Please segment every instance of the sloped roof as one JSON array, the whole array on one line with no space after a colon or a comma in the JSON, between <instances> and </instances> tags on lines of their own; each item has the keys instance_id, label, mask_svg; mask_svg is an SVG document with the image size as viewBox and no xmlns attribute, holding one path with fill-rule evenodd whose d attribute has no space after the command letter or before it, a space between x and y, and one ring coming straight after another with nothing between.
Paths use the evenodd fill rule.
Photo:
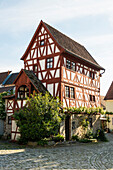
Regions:
<instances>
[{"instance_id":1,"label":"sloped roof","mask_svg":"<svg viewBox=\"0 0 113 170\"><path fill-rule=\"evenodd\" d=\"M91 64L100 70L105 70L104 68L99 65L86 49L86 48L70 38L54 28L41 20L41 21L32 38L24 54L21 58L22 61L26 55L27 55L29 50L33 44L34 41L38 33L39 27L42 25L40 24L44 25L51 34L54 39L57 43L64 51L65 52L66 52L73 55L78 58Z\"/></svg>"},{"instance_id":2,"label":"sloped roof","mask_svg":"<svg viewBox=\"0 0 113 170\"><path fill-rule=\"evenodd\" d=\"M46 23L44 21L44 23L52 35L60 46L66 50L66 52L68 52L72 54L73 56L73 54L84 60L86 60L86 61L91 63L92 64L93 64L98 67L98 68L103 69L95 60L86 49L86 48L70 38L64 34L60 32Z\"/></svg>"},{"instance_id":3,"label":"sloped roof","mask_svg":"<svg viewBox=\"0 0 113 170\"><path fill-rule=\"evenodd\" d=\"M4 72L0 73L0 83L1 85L6 78L11 72L12 71L6 71L8 72Z\"/></svg>"},{"instance_id":4,"label":"sloped roof","mask_svg":"<svg viewBox=\"0 0 113 170\"><path fill-rule=\"evenodd\" d=\"M113 80L112 82L105 97L104 100L113 100Z\"/></svg>"},{"instance_id":5,"label":"sloped roof","mask_svg":"<svg viewBox=\"0 0 113 170\"><path fill-rule=\"evenodd\" d=\"M13 84L14 80L15 80L19 73L12 73L12 75L11 73L7 79L6 77L6 79L3 83L3 85L8 85Z\"/></svg>"},{"instance_id":6,"label":"sloped roof","mask_svg":"<svg viewBox=\"0 0 113 170\"><path fill-rule=\"evenodd\" d=\"M15 83L17 81L18 77L21 73L23 71L27 76L30 80L30 81L32 84L36 89L37 90L41 93L44 94L47 92L48 92L48 91L44 85L42 83L36 76L33 71L29 71L29 70L22 69L21 71L14 82Z\"/></svg>"},{"instance_id":7,"label":"sloped roof","mask_svg":"<svg viewBox=\"0 0 113 170\"><path fill-rule=\"evenodd\" d=\"M0 93L7 92L13 89L15 86L9 86L7 87L1 87L0 89Z\"/></svg>"}]
</instances>

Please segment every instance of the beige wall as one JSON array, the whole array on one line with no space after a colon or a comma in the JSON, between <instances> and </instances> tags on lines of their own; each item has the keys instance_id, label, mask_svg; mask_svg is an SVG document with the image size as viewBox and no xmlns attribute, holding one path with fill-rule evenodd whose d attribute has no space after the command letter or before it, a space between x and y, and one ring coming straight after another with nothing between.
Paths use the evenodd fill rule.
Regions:
<instances>
[{"instance_id":1,"label":"beige wall","mask_svg":"<svg viewBox=\"0 0 113 170\"><path fill-rule=\"evenodd\" d=\"M108 123L107 121L107 128L109 128L111 132L112 130L113 132L113 126L112 121L113 123L112 118L113 120L113 115L106 115L106 117L110 116L109 117L110 122Z\"/></svg>"},{"instance_id":2,"label":"beige wall","mask_svg":"<svg viewBox=\"0 0 113 170\"><path fill-rule=\"evenodd\" d=\"M108 100L104 101L106 102L106 111L111 112L113 112L113 100Z\"/></svg>"}]
</instances>

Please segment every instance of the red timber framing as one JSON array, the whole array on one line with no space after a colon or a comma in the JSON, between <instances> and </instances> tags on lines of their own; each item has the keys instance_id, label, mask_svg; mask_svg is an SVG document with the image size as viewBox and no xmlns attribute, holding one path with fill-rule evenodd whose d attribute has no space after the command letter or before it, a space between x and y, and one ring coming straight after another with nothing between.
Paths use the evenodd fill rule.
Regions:
<instances>
[{"instance_id":1,"label":"red timber framing","mask_svg":"<svg viewBox=\"0 0 113 170\"><path fill-rule=\"evenodd\" d=\"M64 107L70 107L74 106L78 107L82 106L91 107L96 107L100 106L100 72L101 68L98 67L91 63L92 62L83 61L81 55L81 58L70 54L65 52L67 51L58 43L52 34L49 30L46 24L42 21L41 21L28 47L25 53L21 59L24 60L24 68L28 70L33 70L38 79L42 81L43 84L47 89L54 97L59 96L62 102ZM65 86L73 87L74 89L74 98L66 97L65 94ZM48 59L52 60L52 64L50 68L47 67L47 63ZM90 101L90 96L95 96L95 100ZM71 64L69 67L68 60Z\"/></svg>"},{"instance_id":2,"label":"red timber framing","mask_svg":"<svg viewBox=\"0 0 113 170\"><path fill-rule=\"evenodd\" d=\"M82 106L89 107L96 107L100 106L100 74L101 76L100 70L104 70L93 58L87 51L84 47L79 44L47 24L41 21L37 29L24 54L20 60L24 60L24 69L29 71L33 71L36 76L42 83L45 87L54 97L58 96L61 100L63 107L78 107ZM19 88L22 86L26 86L29 91L29 95L33 92L30 80L22 70L16 79L15 84L16 88L15 93L15 109L19 109L25 105L25 100L21 99L17 99L18 95ZM66 95L66 85L68 92L68 98ZM16 135L13 135L14 140L16 139ZM18 133L17 128L16 131Z\"/></svg>"}]
</instances>

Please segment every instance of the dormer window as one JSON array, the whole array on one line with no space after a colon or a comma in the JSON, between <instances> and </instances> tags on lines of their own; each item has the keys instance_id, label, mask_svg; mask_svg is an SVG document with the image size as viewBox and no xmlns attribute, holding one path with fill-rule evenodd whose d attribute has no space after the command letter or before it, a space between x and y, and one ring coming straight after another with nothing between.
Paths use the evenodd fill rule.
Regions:
<instances>
[{"instance_id":1,"label":"dormer window","mask_svg":"<svg viewBox=\"0 0 113 170\"><path fill-rule=\"evenodd\" d=\"M41 40L40 43L41 46L45 45L44 44L44 40Z\"/></svg>"},{"instance_id":2,"label":"dormer window","mask_svg":"<svg viewBox=\"0 0 113 170\"><path fill-rule=\"evenodd\" d=\"M20 86L18 90L18 98L23 99L29 97L29 90L27 86L25 85L21 86Z\"/></svg>"}]
</instances>

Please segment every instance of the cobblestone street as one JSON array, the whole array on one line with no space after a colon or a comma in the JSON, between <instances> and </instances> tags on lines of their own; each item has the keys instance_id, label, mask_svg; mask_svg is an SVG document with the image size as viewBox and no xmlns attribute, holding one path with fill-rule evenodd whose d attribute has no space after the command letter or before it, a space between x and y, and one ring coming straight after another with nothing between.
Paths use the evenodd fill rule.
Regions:
<instances>
[{"instance_id":1,"label":"cobblestone street","mask_svg":"<svg viewBox=\"0 0 113 170\"><path fill-rule=\"evenodd\" d=\"M32 169L30 170L37 169L103 169L101 170L108 169L112 169L113 167L113 134L107 134L107 136L109 140L109 142L91 143L85 144L77 143L70 146L57 147L47 148L23 148L20 146L13 144L0 142L0 169L6 170L13 169Z\"/></svg>"}]
</instances>

